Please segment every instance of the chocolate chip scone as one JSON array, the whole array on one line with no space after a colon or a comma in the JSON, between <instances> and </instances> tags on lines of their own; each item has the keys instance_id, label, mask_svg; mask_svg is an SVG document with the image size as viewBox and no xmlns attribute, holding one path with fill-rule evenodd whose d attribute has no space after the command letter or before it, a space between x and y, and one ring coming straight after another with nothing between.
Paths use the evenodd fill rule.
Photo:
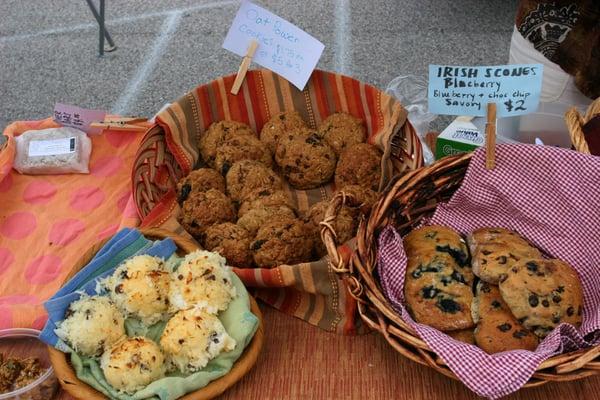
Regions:
<instances>
[{"instance_id":1,"label":"chocolate chip scone","mask_svg":"<svg viewBox=\"0 0 600 400\"><path fill-rule=\"evenodd\" d=\"M338 156L348 147L361 143L366 142L366 129L363 120L346 113L335 113L326 118L321 124L318 129L319 133L334 150Z\"/></svg>"},{"instance_id":2,"label":"chocolate chip scone","mask_svg":"<svg viewBox=\"0 0 600 400\"><path fill-rule=\"evenodd\" d=\"M243 160L233 164L226 176L227 192L233 200L239 202L251 195L254 191L263 189L278 190L283 187L281 178L272 170L259 161L253 160Z\"/></svg>"},{"instance_id":3,"label":"chocolate chip scone","mask_svg":"<svg viewBox=\"0 0 600 400\"><path fill-rule=\"evenodd\" d=\"M332 148L319 136L313 132L308 138L298 137L291 140L278 144L275 156L276 161L289 183L296 189L310 189L318 187L329 181L333 175L336 167L337 158Z\"/></svg>"},{"instance_id":4,"label":"chocolate chip scone","mask_svg":"<svg viewBox=\"0 0 600 400\"><path fill-rule=\"evenodd\" d=\"M237 224L248 231L251 237L254 238L260 227L273 219L288 218L295 218L296 216L295 212L289 207L285 205L276 205L272 206L259 206L250 210L238 219Z\"/></svg>"},{"instance_id":5,"label":"chocolate chip scone","mask_svg":"<svg viewBox=\"0 0 600 400\"><path fill-rule=\"evenodd\" d=\"M283 190L261 189L253 191L245 197L239 208L238 214L238 218L243 217L248 212L253 209L263 207L286 206L296 211L296 207L293 201L287 193Z\"/></svg>"},{"instance_id":6,"label":"chocolate chip scone","mask_svg":"<svg viewBox=\"0 0 600 400\"><path fill-rule=\"evenodd\" d=\"M408 259L404 289L406 302L409 310L416 322L423 323L443 331L449 331L469 328L473 326L473 322L470 309L473 297L470 281L461 273L461 269L453 257L446 253L438 252L434 251L415 253L407 253Z\"/></svg>"},{"instance_id":7,"label":"chocolate chip scone","mask_svg":"<svg viewBox=\"0 0 600 400\"><path fill-rule=\"evenodd\" d=\"M343 205L338 212L337 216L331 223L336 233L336 241L338 245L343 244L355 236L358 223L355 210ZM305 215L304 220L313 233L315 238L315 250L318 257L321 258L327 254L327 250L321 239L320 232L320 222L324 220L326 211L329 205L329 201L322 201L313 205Z\"/></svg>"},{"instance_id":8,"label":"chocolate chip scone","mask_svg":"<svg viewBox=\"0 0 600 400\"><path fill-rule=\"evenodd\" d=\"M202 235L207 228L218 223L235 221L235 209L231 200L223 193L215 189L210 189L205 192L193 192L183 204L182 211L178 218L178 220L183 227L187 231L200 241L202 240Z\"/></svg>"},{"instance_id":9,"label":"chocolate chip scone","mask_svg":"<svg viewBox=\"0 0 600 400\"><path fill-rule=\"evenodd\" d=\"M224 120L211 124L208 128L201 136L199 142L199 148L202 158L209 166L214 167L214 163L217 150L225 140L231 137L239 135L247 135L256 136L256 133L247 125L241 122Z\"/></svg>"},{"instance_id":10,"label":"chocolate chip scone","mask_svg":"<svg viewBox=\"0 0 600 400\"><path fill-rule=\"evenodd\" d=\"M260 228L251 246L255 263L260 267L272 268L282 264L294 264L309 261L312 252L313 244L313 238L300 219L283 218L273 220Z\"/></svg>"},{"instance_id":11,"label":"chocolate chip scone","mask_svg":"<svg viewBox=\"0 0 600 400\"><path fill-rule=\"evenodd\" d=\"M347 185L358 185L367 187L377 192L379 188L381 177L381 165L382 153L377 147L367 143L360 143L346 148L341 154L335 172L335 182L337 187L343 187Z\"/></svg>"},{"instance_id":12,"label":"chocolate chip scone","mask_svg":"<svg viewBox=\"0 0 600 400\"><path fill-rule=\"evenodd\" d=\"M308 130L308 127L298 112L294 111L289 112L284 112L276 114L268 121L264 125L260 133L260 140L269 148L272 153L275 153L279 141L281 137L291 135L292 133L300 135Z\"/></svg>"},{"instance_id":13,"label":"chocolate chip scone","mask_svg":"<svg viewBox=\"0 0 600 400\"><path fill-rule=\"evenodd\" d=\"M209 168L200 168L200 169L192 171L185 177L177 182L177 198L180 205L189 197L190 193L197 191L206 191L210 189L215 189L221 192L225 193L225 180L216 170Z\"/></svg>"},{"instance_id":14,"label":"chocolate chip scone","mask_svg":"<svg viewBox=\"0 0 600 400\"><path fill-rule=\"evenodd\" d=\"M475 343L483 350L489 354L518 349L535 350L539 342L537 336L520 324L512 313L507 305L502 298L498 287L483 281L479 281L476 288L476 293L471 307L473 319L477 325L474 332Z\"/></svg>"},{"instance_id":15,"label":"chocolate chip scone","mask_svg":"<svg viewBox=\"0 0 600 400\"><path fill-rule=\"evenodd\" d=\"M459 272L464 275L469 283L473 282L473 273L471 269L470 260L468 250L465 242L457 232L450 228L438 225L431 225L422 227L412 231L404 237L403 244L407 255L424 254L432 254L434 251L448 254L455 260L459 268Z\"/></svg>"},{"instance_id":16,"label":"chocolate chip scone","mask_svg":"<svg viewBox=\"0 0 600 400\"><path fill-rule=\"evenodd\" d=\"M522 325L531 330L538 336L542 338L549 334L558 324L565 322L579 327L582 320L583 294L581 284L577 273L570 265L563 261L555 259L525 259L513 265L500 280L499 287L501 295L513 314Z\"/></svg>"},{"instance_id":17,"label":"chocolate chip scone","mask_svg":"<svg viewBox=\"0 0 600 400\"><path fill-rule=\"evenodd\" d=\"M273 166L272 155L268 148L254 136L248 135L236 135L225 140L216 150L215 163L215 169L225 176L234 163L244 160L255 160L260 162L269 167Z\"/></svg>"},{"instance_id":18,"label":"chocolate chip scone","mask_svg":"<svg viewBox=\"0 0 600 400\"><path fill-rule=\"evenodd\" d=\"M479 243L475 248L475 252L472 253L472 268L474 274L484 281L494 284L498 283L501 276L507 272L511 267L523 259L532 258L541 258L541 253L535 248L527 244L524 245L517 240L513 241L506 239L504 243L497 243L493 242Z\"/></svg>"},{"instance_id":19,"label":"chocolate chip scone","mask_svg":"<svg viewBox=\"0 0 600 400\"><path fill-rule=\"evenodd\" d=\"M203 236L203 244L206 250L217 252L226 259L229 265L240 267L248 267L252 265L252 254L250 250L251 238L250 233L240 226L230 222L213 225L206 230Z\"/></svg>"}]
</instances>

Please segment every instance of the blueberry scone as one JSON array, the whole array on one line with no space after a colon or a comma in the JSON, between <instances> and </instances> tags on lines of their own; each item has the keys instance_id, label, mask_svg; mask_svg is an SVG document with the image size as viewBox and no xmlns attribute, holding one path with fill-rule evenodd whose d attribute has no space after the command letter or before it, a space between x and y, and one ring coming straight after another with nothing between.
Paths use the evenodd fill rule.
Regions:
<instances>
[{"instance_id":1,"label":"blueberry scone","mask_svg":"<svg viewBox=\"0 0 600 400\"><path fill-rule=\"evenodd\" d=\"M511 350L522 349L534 351L538 344L538 338L532 332L521 325L513 315L507 305L503 300L498 287L483 281L479 281L476 288L476 292L471 309L474 322L477 324L474 333L474 338L476 343L481 349L490 354Z\"/></svg>"},{"instance_id":2,"label":"blueberry scone","mask_svg":"<svg viewBox=\"0 0 600 400\"><path fill-rule=\"evenodd\" d=\"M510 309L512 313L523 326L531 330L542 339L561 323L569 323L578 327L582 320L583 294L581 284L577 273L570 265L563 261L555 259L524 259L514 265L500 279L499 288L503 299Z\"/></svg>"}]
</instances>

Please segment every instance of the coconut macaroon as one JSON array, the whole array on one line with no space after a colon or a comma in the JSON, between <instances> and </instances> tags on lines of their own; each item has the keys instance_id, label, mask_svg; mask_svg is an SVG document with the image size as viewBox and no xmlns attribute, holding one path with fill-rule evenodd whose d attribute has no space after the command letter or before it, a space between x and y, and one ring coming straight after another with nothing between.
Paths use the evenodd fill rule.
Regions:
<instances>
[{"instance_id":1,"label":"coconut macaroon","mask_svg":"<svg viewBox=\"0 0 600 400\"><path fill-rule=\"evenodd\" d=\"M164 363L164 356L158 345L150 339L143 337L134 337L119 342L113 346L102 355L100 366L104 374L106 381L114 388L120 391L130 394L142 389L150 383L163 377L165 372Z\"/></svg>"},{"instance_id":2,"label":"coconut macaroon","mask_svg":"<svg viewBox=\"0 0 600 400\"><path fill-rule=\"evenodd\" d=\"M220 320L214 315L201 308L192 308L187 310L177 312L166 325L160 340L160 346L165 352L167 368L172 371L178 370L183 373L191 373L200 370L206 366L209 361L217 356L222 352L232 351L236 345L236 341L227 333Z\"/></svg>"},{"instance_id":3,"label":"coconut macaroon","mask_svg":"<svg viewBox=\"0 0 600 400\"><path fill-rule=\"evenodd\" d=\"M171 311L185 310L194 307L204 308L211 313L217 313L227 308L230 302L236 295L236 291L231 279L229 269L226 265L226 260L220 254L202 250L198 250L187 255L181 263L177 270L172 273L169 296Z\"/></svg>"},{"instance_id":4,"label":"coconut macaroon","mask_svg":"<svg viewBox=\"0 0 600 400\"><path fill-rule=\"evenodd\" d=\"M107 296L82 296L81 298L71 303L65 314L65 318L55 331L56 335L72 347L78 354L86 356L100 356L105 348L115 343L125 335L124 318L114 303Z\"/></svg>"},{"instance_id":5,"label":"coconut macaroon","mask_svg":"<svg viewBox=\"0 0 600 400\"><path fill-rule=\"evenodd\" d=\"M168 293L170 280L169 273L165 271L164 262L161 258L145 255L140 255L128 259L117 268L114 273L101 284L107 289L111 298L124 314L138 319L147 326L152 325L163 319L168 311L169 305Z\"/></svg>"}]
</instances>

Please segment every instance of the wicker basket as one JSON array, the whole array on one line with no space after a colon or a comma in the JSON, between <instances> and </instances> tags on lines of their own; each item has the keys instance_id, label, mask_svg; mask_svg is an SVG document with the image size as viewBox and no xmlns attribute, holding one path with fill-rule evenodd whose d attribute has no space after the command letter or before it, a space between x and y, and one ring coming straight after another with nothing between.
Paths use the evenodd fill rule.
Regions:
<instances>
[{"instance_id":1,"label":"wicker basket","mask_svg":"<svg viewBox=\"0 0 600 400\"><path fill-rule=\"evenodd\" d=\"M255 300L250 296L251 310L259 319L259 326L253 338L240 357L233 366L229 373L222 377L211 382L203 388L188 394L180 399L185 400L207 400L218 396L242 378L255 364L263 344L264 336L262 315ZM78 379L68 359L66 354L52 347L48 346L51 361L58 379L63 389L76 399L87 400L98 400L107 399L104 395ZM188 239L180 236L176 236L166 230L158 229L145 229L141 231L146 237L157 239L172 238L179 250L180 256L198 249L197 245ZM91 260L96 253L101 249L108 239L91 247L79 260L65 281L66 282Z\"/></svg>"},{"instance_id":2,"label":"wicker basket","mask_svg":"<svg viewBox=\"0 0 600 400\"><path fill-rule=\"evenodd\" d=\"M590 150L584 136L583 130L582 129L584 125L596 115L600 114L600 98L597 98L588 108L584 116L579 113L575 107L568 110L565 115L565 120L572 142L577 150L586 154L590 154Z\"/></svg>"},{"instance_id":3,"label":"wicker basket","mask_svg":"<svg viewBox=\"0 0 600 400\"><path fill-rule=\"evenodd\" d=\"M423 218L432 215L436 208L437 204L448 201L461 184L466 172L472 153L445 157L426 167L395 177L379 200L374 206L368 219L361 221L357 235L357 249L353 254L349 265L343 265L335 244L335 232L331 223L344 203L354 199L342 193L333 198L322 223L321 236L326 245L335 270L348 281L350 295L358 301L358 313L366 325L382 334L391 346L401 354L415 362L428 366L449 377L458 381L458 378L427 344L417 336L416 332L401 319L383 294L382 288L375 274L377 254L377 236L383 227L392 223L401 235L405 235L418 225ZM542 385L548 382L570 381L600 374L600 346L556 356L548 359L542 363L524 387L533 387Z\"/></svg>"}]
</instances>

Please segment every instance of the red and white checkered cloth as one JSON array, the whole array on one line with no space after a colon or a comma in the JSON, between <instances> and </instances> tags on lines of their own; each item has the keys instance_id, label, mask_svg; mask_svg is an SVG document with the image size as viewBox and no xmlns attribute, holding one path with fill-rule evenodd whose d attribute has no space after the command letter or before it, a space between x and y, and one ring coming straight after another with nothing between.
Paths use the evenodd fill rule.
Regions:
<instances>
[{"instance_id":1,"label":"red and white checkered cloth","mask_svg":"<svg viewBox=\"0 0 600 400\"><path fill-rule=\"evenodd\" d=\"M385 228L379 238L378 271L385 294L398 313L447 364L466 386L479 395L493 399L507 395L521 388L529 379L543 360L561 353L600 344L600 158L558 148L518 144L514 145L498 145L496 149L496 167L491 172L485 169L485 149L478 149L473 156L462 185L448 203L441 204L427 224L445 225L465 234L481 227L502 227L514 230L526 238L549 256L567 261L578 271L584 291L584 310L582 326L578 329L568 324L561 324L540 344L535 352L520 350L488 355L477 347L457 341L436 329L414 322L404 307L404 278L407 260L400 235L391 227Z\"/></svg>"}]
</instances>

